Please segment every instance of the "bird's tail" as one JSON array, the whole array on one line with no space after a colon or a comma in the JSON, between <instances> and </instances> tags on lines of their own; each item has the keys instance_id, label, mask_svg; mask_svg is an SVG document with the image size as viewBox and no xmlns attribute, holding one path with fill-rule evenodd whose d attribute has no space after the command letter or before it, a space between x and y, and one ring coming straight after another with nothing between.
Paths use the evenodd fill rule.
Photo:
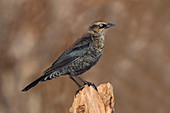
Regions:
<instances>
[{"instance_id":1,"label":"bird's tail","mask_svg":"<svg viewBox=\"0 0 170 113\"><path fill-rule=\"evenodd\" d=\"M23 92L26 91L27 91L36 85L46 77L47 76L41 76L41 77L37 79L31 83L22 90Z\"/></svg>"}]
</instances>

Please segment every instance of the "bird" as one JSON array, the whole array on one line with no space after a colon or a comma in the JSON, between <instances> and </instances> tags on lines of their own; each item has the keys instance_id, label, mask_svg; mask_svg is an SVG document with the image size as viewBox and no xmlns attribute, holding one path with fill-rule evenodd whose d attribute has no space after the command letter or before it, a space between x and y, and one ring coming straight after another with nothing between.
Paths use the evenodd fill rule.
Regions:
<instances>
[{"instance_id":1,"label":"bird","mask_svg":"<svg viewBox=\"0 0 170 113\"><path fill-rule=\"evenodd\" d=\"M75 79L76 78L83 82L85 86L85 84L91 85L97 90L96 86L93 83L89 82L86 81L79 77L79 75L80 75L87 71L96 64L102 55L104 48L105 35L109 28L113 26L115 26L115 24L109 23L105 21L103 21L99 20L101 21L96 21L91 24L85 34L80 38L72 45L58 57L56 61L47 69L44 72L40 77L31 83L22 90L23 92L27 91L39 83L42 82L53 79L58 77L67 76L71 79L77 84L80 89L83 88Z\"/></svg>"}]
</instances>

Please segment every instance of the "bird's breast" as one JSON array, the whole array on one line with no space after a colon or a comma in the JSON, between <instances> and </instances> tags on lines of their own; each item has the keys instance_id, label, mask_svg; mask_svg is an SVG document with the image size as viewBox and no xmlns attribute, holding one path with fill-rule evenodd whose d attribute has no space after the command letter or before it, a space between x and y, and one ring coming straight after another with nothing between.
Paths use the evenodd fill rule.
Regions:
<instances>
[{"instance_id":1,"label":"bird's breast","mask_svg":"<svg viewBox=\"0 0 170 113\"><path fill-rule=\"evenodd\" d=\"M92 42L90 46L90 51L89 52L93 55L97 57L97 56L101 56L103 52L104 48L104 36L99 36L101 37L95 37Z\"/></svg>"}]
</instances>

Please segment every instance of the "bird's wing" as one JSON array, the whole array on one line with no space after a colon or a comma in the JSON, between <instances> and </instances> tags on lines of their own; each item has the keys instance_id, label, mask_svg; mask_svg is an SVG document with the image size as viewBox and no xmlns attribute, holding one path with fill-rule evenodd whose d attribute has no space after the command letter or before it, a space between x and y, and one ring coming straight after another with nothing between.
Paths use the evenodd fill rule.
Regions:
<instances>
[{"instance_id":1,"label":"bird's wing","mask_svg":"<svg viewBox=\"0 0 170 113\"><path fill-rule=\"evenodd\" d=\"M87 37L83 37L75 42L71 47L67 50L53 63L51 67L47 69L44 73L52 72L56 69L64 66L70 63L80 57L85 55L88 51L89 46L90 42L90 41L89 37L85 36Z\"/></svg>"}]
</instances>

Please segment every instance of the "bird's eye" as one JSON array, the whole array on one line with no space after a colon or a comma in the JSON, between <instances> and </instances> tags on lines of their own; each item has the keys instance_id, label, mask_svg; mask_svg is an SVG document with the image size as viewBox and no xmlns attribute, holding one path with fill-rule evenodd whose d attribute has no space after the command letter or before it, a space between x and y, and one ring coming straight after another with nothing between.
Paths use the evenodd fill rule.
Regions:
<instances>
[{"instance_id":1,"label":"bird's eye","mask_svg":"<svg viewBox=\"0 0 170 113\"><path fill-rule=\"evenodd\" d=\"M100 28L105 28L107 26L104 24L99 24L99 28L102 29Z\"/></svg>"}]
</instances>

